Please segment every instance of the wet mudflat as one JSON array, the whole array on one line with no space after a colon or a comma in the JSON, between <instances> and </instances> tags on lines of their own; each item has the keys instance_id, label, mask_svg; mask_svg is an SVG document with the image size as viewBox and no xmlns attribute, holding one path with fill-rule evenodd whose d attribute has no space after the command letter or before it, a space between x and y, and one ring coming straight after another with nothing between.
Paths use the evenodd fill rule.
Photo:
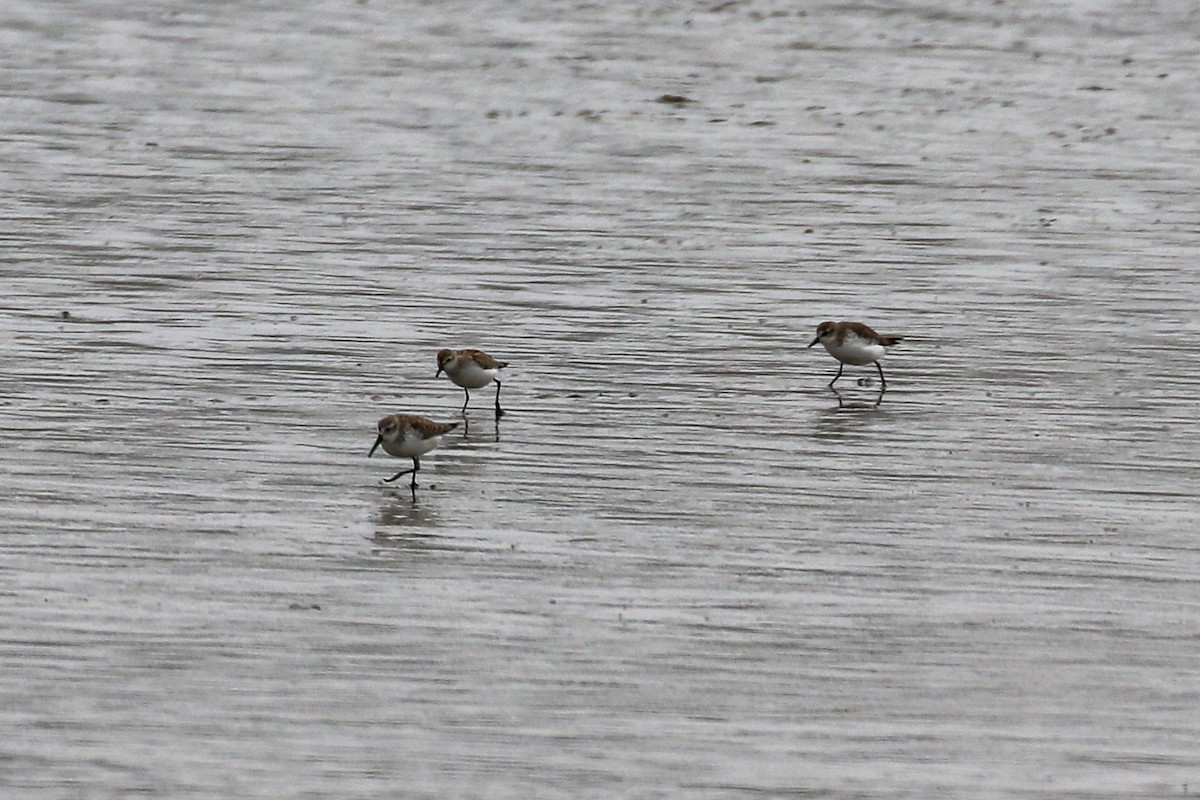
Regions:
<instances>
[{"instance_id":1,"label":"wet mudflat","mask_svg":"<svg viewBox=\"0 0 1200 800\"><path fill-rule=\"evenodd\" d=\"M4 264L0 268L1 578L0 786L23 797L1081 797L1192 796L1200 785L1200 550L1196 549L1200 276L1195 267L1200 170L1194 14L1183 4L967 5L951 14L924 5L614 4L161 4L31 6L3 11ZM456 420L463 393L433 372L442 346L480 346L507 361L504 418L491 416L492 387L475 391L465 427L424 460L418 499L380 480L406 465L368 452L377 418L397 410ZM830 393L836 362L810 343L817 322L850 318L907 338L885 362L890 386L881 401L873 368L850 368Z\"/></svg>"}]
</instances>

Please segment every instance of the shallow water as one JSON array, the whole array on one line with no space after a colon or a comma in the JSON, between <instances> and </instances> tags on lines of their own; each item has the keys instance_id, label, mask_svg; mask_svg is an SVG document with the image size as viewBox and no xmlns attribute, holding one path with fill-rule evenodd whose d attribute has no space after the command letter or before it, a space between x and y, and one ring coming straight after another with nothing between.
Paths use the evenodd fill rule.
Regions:
<instances>
[{"instance_id":1,"label":"shallow water","mask_svg":"<svg viewBox=\"0 0 1200 800\"><path fill-rule=\"evenodd\" d=\"M180 4L165 1L118 8L66 3L6 9L0 58L6 225L0 327L2 654L0 785L24 797L777 797L1188 797L1200 786L1198 510L1196 188L1200 173L1194 14L1186 4L969 4L950 14L925 5L613 4ZM377 418L398 409L455 420L463 393L433 373L441 346L481 346L508 362L498 424L490 388L474 391L466 428L424 459L418 498L381 480L405 464L368 454ZM907 337L884 362L890 384L881 401L873 369L847 368L840 398L826 389L837 363L809 343L817 322L846 317Z\"/></svg>"}]
</instances>

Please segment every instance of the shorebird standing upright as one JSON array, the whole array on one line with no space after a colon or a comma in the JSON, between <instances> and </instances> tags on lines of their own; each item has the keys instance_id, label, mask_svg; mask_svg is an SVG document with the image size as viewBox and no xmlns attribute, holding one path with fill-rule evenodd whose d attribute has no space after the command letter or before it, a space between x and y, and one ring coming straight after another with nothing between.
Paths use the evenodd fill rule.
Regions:
<instances>
[{"instance_id":1,"label":"shorebird standing upright","mask_svg":"<svg viewBox=\"0 0 1200 800\"><path fill-rule=\"evenodd\" d=\"M371 456L380 445L390 455L402 458L412 458L413 469L403 470L384 480L388 482L394 482L403 475L412 474L410 488L415 502L417 485L416 475L420 468L419 458L439 445L444 434L457 427L459 423L439 423L424 417L410 414L394 414L382 418L377 425L378 436L367 457Z\"/></svg>"},{"instance_id":2,"label":"shorebird standing upright","mask_svg":"<svg viewBox=\"0 0 1200 800\"><path fill-rule=\"evenodd\" d=\"M508 365L507 362L499 361L483 351L476 349L441 349L437 355L438 366L435 378L445 372L452 382L464 389L465 399L461 412L465 414L470 397L469 388L482 388L495 380L497 387L495 399L495 410L497 418L504 414L499 399L502 386L498 376L499 371Z\"/></svg>"},{"instance_id":3,"label":"shorebird standing upright","mask_svg":"<svg viewBox=\"0 0 1200 800\"><path fill-rule=\"evenodd\" d=\"M902 340L902 337L881 335L861 322L849 321L834 322L826 321L818 326L814 340L810 343L809 348L821 343L832 356L839 361L839 370L829 385L831 389L840 376L845 365L863 366L874 363L878 371L882 386L886 390L887 383L879 361L886 355L886 349Z\"/></svg>"}]
</instances>

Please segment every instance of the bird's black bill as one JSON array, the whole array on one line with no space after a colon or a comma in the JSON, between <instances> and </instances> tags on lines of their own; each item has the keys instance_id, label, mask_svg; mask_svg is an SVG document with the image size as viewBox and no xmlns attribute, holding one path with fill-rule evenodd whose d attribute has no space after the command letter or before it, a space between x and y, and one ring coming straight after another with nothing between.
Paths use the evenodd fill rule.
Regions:
<instances>
[{"instance_id":1,"label":"bird's black bill","mask_svg":"<svg viewBox=\"0 0 1200 800\"><path fill-rule=\"evenodd\" d=\"M810 348L815 345L820 341L820 337L819 336L815 338L814 339L807 347Z\"/></svg>"},{"instance_id":2,"label":"bird's black bill","mask_svg":"<svg viewBox=\"0 0 1200 800\"><path fill-rule=\"evenodd\" d=\"M368 455L368 457L371 457L375 451L383 441L383 436L379 435L377 438Z\"/></svg>"},{"instance_id":3,"label":"bird's black bill","mask_svg":"<svg viewBox=\"0 0 1200 800\"><path fill-rule=\"evenodd\" d=\"M435 378L440 377L440 376L443 371L444 370L440 367L439 367L435 374Z\"/></svg>"}]
</instances>

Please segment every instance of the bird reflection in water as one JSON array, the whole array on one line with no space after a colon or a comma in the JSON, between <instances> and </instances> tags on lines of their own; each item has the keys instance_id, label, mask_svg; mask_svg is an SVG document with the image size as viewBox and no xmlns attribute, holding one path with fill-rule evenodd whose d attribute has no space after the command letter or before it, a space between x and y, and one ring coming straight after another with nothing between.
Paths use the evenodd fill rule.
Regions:
<instances>
[{"instance_id":1,"label":"bird reflection in water","mask_svg":"<svg viewBox=\"0 0 1200 800\"><path fill-rule=\"evenodd\" d=\"M463 441L489 442L500 443L500 416L494 417L493 425L489 426L485 424L477 427L473 435L469 416L463 414Z\"/></svg>"},{"instance_id":2,"label":"bird reflection in water","mask_svg":"<svg viewBox=\"0 0 1200 800\"><path fill-rule=\"evenodd\" d=\"M375 537L400 535L398 529L407 529L406 535L417 533L424 536L429 536L429 530L440 525L438 509L437 505L422 506L416 498L410 499L405 492L397 490L385 491L381 500L379 510L379 525L392 530L387 532L377 532ZM429 488L436 491L436 484L431 484Z\"/></svg>"},{"instance_id":3,"label":"bird reflection in water","mask_svg":"<svg viewBox=\"0 0 1200 800\"><path fill-rule=\"evenodd\" d=\"M873 410L879 408L880 405L886 392L886 383L880 386L878 394L873 402L869 402L860 400L850 400L839 390L832 386L829 387L830 391L834 394L837 400L839 410Z\"/></svg>"}]
</instances>

